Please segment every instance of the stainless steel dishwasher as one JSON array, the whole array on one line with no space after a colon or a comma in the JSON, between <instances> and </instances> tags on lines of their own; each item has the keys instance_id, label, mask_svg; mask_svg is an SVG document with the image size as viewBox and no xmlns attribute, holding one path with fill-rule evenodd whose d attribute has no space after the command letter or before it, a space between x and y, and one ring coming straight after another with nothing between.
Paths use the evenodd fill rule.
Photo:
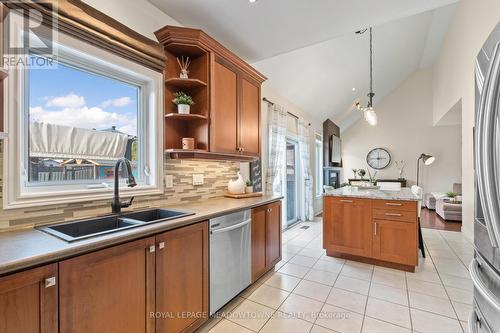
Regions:
<instances>
[{"instance_id":1,"label":"stainless steel dishwasher","mask_svg":"<svg viewBox=\"0 0 500 333\"><path fill-rule=\"evenodd\" d=\"M216 218L210 220L210 314L214 313L251 284L251 210L245 210Z\"/></svg>"}]
</instances>

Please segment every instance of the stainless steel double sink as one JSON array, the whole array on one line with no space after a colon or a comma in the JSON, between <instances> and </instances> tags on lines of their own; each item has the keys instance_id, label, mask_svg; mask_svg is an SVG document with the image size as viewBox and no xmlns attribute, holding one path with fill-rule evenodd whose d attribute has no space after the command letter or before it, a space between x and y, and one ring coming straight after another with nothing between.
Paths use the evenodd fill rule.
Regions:
<instances>
[{"instance_id":1,"label":"stainless steel double sink","mask_svg":"<svg viewBox=\"0 0 500 333\"><path fill-rule=\"evenodd\" d=\"M151 224L170 220L195 214L192 213L174 210L160 209L145 210L117 215L113 215L89 219L75 221L46 226L36 227L39 230L59 238L68 242L72 242L93 237L138 227Z\"/></svg>"}]
</instances>

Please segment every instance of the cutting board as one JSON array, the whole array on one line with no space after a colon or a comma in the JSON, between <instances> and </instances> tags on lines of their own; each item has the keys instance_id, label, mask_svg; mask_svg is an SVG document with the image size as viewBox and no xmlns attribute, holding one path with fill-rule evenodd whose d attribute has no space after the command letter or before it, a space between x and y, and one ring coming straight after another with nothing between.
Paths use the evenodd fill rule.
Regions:
<instances>
[{"instance_id":1,"label":"cutting board","mask_svg":"<svg viewBox=\"0 0 500 333\"><path fill-rule=\"evenodd\" d=\"M239 199L247 198L258 197L262 196L263 194L262 192L258 192L241 194L231 194L227 192L224 195L225 197Z\"/></svg>"}]
</instances>

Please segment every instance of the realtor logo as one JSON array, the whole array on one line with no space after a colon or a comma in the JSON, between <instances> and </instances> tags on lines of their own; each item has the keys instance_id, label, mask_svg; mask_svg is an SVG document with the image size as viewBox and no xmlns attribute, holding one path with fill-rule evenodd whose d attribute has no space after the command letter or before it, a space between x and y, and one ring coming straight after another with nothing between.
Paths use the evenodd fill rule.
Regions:
<instances>
[{"instance_id":1,"label":"realtor logo","mask_svg":"<svg viewBox=\"0 0 500 333\"><path fill-rule=\"evenodd\" d=\"M54 44L57 40L58 27L57 16L57 9L54 5L54 0L43 0L30 2L15 0L7 0L2 2L8 9L2 13L3 23L3 35L5 40L4 47L4 64L7 68L13 66L32 66L43 68L49 65L53 65L56 54Z\"/></svg>"}]
</instances>

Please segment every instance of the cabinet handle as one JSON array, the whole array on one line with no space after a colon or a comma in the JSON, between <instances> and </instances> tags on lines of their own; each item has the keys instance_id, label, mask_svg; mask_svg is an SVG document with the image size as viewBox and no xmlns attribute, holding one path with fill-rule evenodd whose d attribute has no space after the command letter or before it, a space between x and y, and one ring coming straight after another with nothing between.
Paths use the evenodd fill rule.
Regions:
<instances>
[{"instance_id":1,"label":"cabinet handle","mask_svg":"<svg viewBox=\"0 0 500 333\"><path fill-rule=\"evenodd\" d=\"M49 277L44 280L44 284L45 288L48 288L56 285L56 277Z\"/></svg>"},{"instance_id":2,"label":"cabinet handle","mask_svg":"<svg viewBox=\"0 0 500 333\"><path fill-rule=\"evenodd\" d=\"M390 206L402 206L402 204L400 203L385 203L385 205Z\"/></svg>"},{"instance_id":3,"label":"cabinet handle","mask_svg":"<svg viewBox=\"0 0 500 333\"><path fill-rule=\"evenodd\" d=\"M149 251L150 253L154 253L156 248L155 245L150 245L149 247Z\"/></svg>"},{"instance_id":4,"label":"cabinet handle","mask_svg":"<svg viewBox=\"0 0 500 333\"><path fill-rule=\"evenodd\" d=\"M272 208L268 208L267 211L269 214L272 210Z\"/></svg>"},{"instance_id":5,"label":"cabinet handle","mask_svg":"<svg viewBox=\"0 0 500 333\"><path fill-rule=\"evenodd\" d=\"M403 214L395 213L385 213L386 216L394 216L401 217L402 215Z\"/></svg>"},{"instance_id":6,"label":"cabinet handle","mask_svg":"<svg viewBox=\"0 0 500 333\"><path fill-rule=\"evenodd\" d=\"M245 148L243 147L241 147L241 151L244 152L245 150Z\"/></svg>"},{"instance_id":7,"label":"cabinet handle","mask_svg":"<svg viewBox=\"0 0 500 333\"><path fill-rule=\"evenodd\" d=\"M347 203L351 203L354 201L350 200L340 200L340 202Z\"/></svg>"},{"instance_id":8,"label":"cabinet handle","mask_svg":"<svg viewBox=\"0 0 500 333\"><path fill-rule=\"evenodd\" d=\"M164 248L165 246L165 242L160 242L159 244L158 242L158 247L160 250Z\"/></svg>"},{"instance_id":9,"label":"cabinet handle","mask_svg":"<svg viewBox=\"0 0 500 333\"><path fill-rule=\"evenodd\" d=\"M374 225L374 234L376 237L377 233L377 222L375 222Z\"/></svg>"}]
</instances>

